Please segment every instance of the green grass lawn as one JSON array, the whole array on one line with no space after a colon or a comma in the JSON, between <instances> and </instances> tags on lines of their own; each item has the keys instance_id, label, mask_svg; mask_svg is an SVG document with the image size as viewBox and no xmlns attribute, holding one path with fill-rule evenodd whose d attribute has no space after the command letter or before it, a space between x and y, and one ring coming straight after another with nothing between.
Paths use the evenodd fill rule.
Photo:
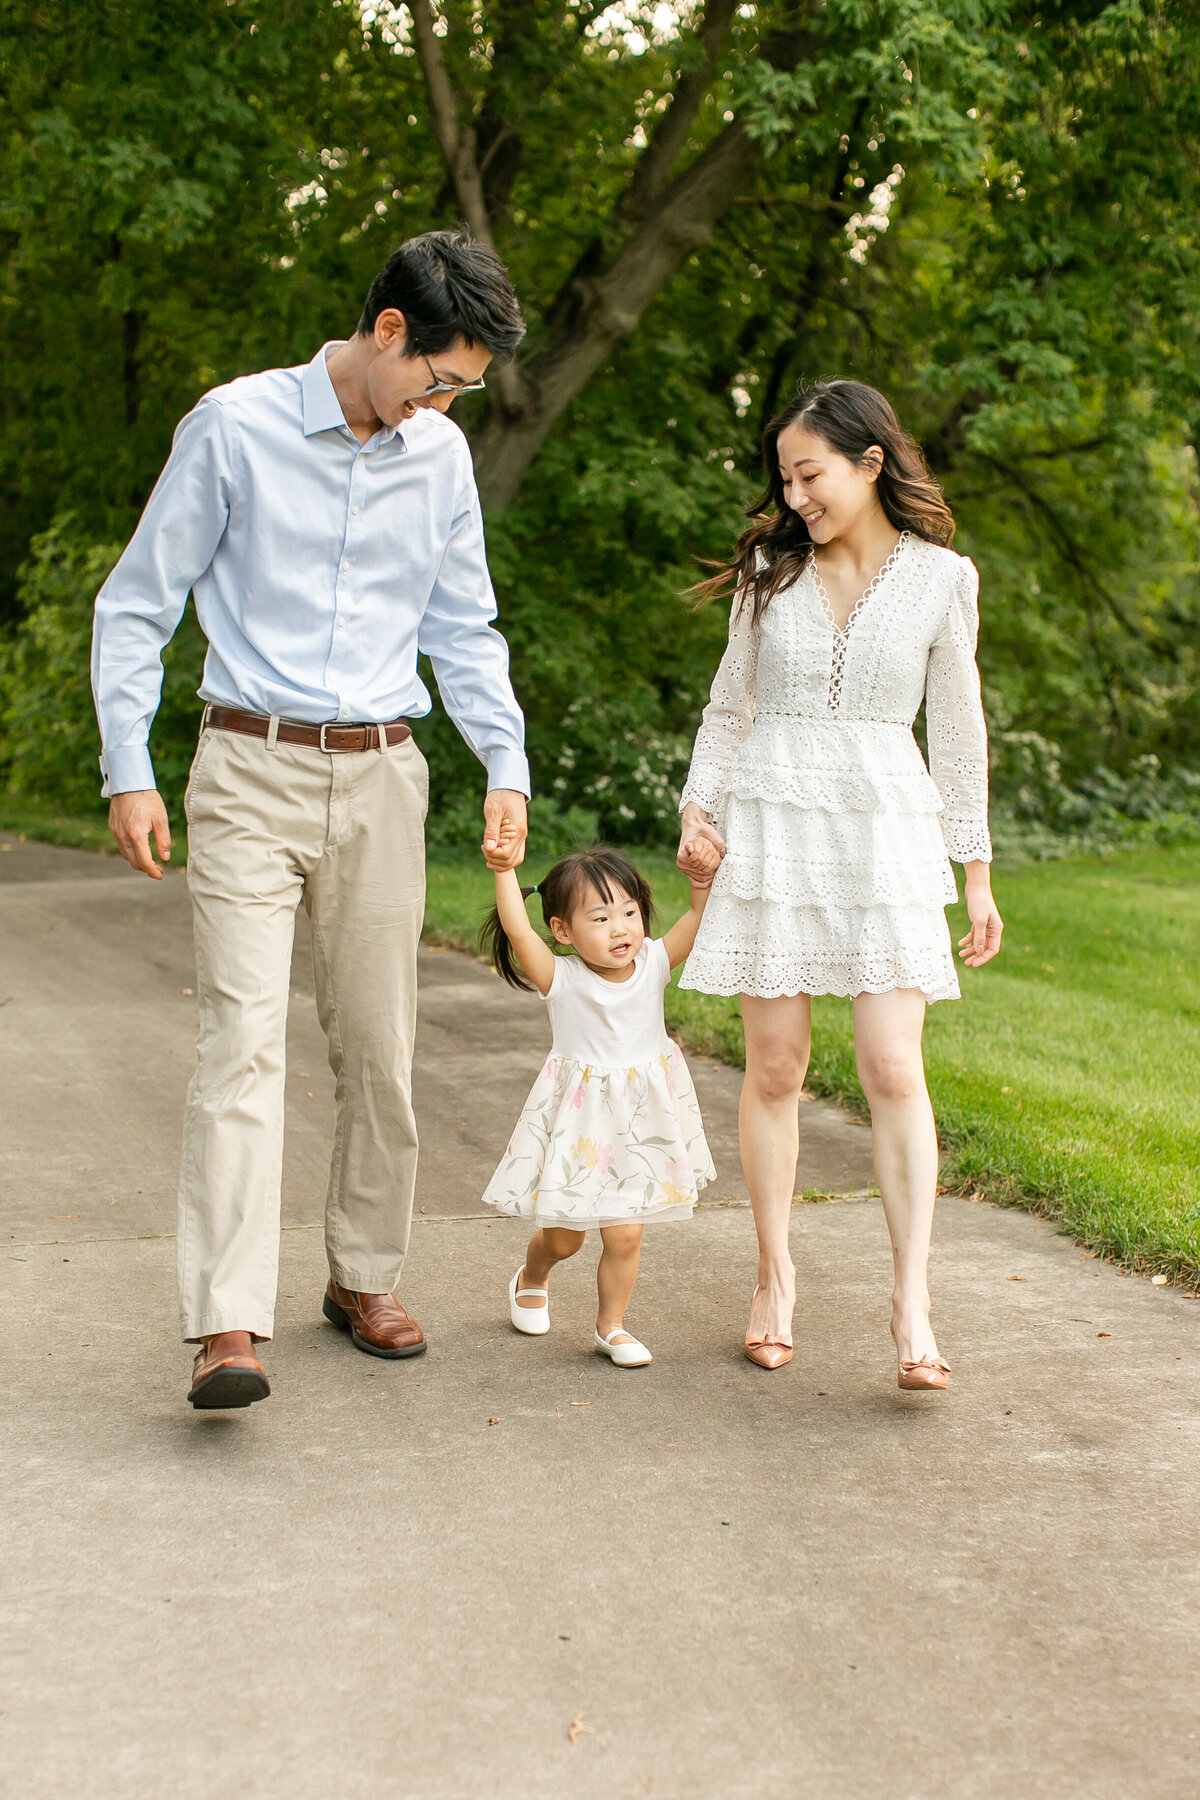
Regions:
<instances>
[{"instance_id":1,"label":"green grass lawn","mask_svg":"<svg viewBox=\"0 0 1200 1800\"><path fill-rule=\"evenodd\" d=\"M1109 859L1027 865L997 872L994 889L1007 926L1004 951L994 964L978 971L962 970L963 1000L931 1007L926 1034L927 1068L944 1149L943 1180L1005 1203L1023 1204L1060 1222L1077 1241L1142 1271L1163 1273L1200 1291L1200 848L1130 853ZM433 941L470 948L490 900L490 879L469 857L431 861L426 934ZM819 998L814 1005L814 1050L809 1086L866 1112L854 1069L850 1002ZM745 1057L737 1003L677 990L673 983L667 995L669 1024L687 1046L740 1065ZM637 858L654 887L664 924L685 904L686 889L669 857L650 852ZM955 938L967 928L964 908L950 914Z\"/></svg>"},{"instance_id":2,"label":"green grass lawn","mask_svg":"<svg viewBox=\"0 0 1200 1800\"><path fill-rule=\"evenodd\" d=\"M1077 1241L1144 1272L1160 1272L1200 1292L1200 847L1130 852L1104 860L1059 861L997 870L994 888L1008 927L1002 956L984 970L961 970L964 999L931 1007L926 1035L927 1067L944 1148L943 1180L1001 1202L1026 1205L1060 1222ZM491 901L491 877L472 853L431 857L426 939L473 951L479 924ZM854 1069L850 1002L817 999L810 1087L865 1112ZM739 1065L743 1060L742 1028L736 1002L679 992L673 983L667 997L669 1025L687 1046ZM96 848L109 843L101 814L83 819L0 806L0 829ZM637 854L659 900L661 927L686 904L686 888L668 854ZM961 907L950 916L956 938L966 927ZM545 866L535 851L529 862L531 882Z\"/></svg>"}]
</instances>

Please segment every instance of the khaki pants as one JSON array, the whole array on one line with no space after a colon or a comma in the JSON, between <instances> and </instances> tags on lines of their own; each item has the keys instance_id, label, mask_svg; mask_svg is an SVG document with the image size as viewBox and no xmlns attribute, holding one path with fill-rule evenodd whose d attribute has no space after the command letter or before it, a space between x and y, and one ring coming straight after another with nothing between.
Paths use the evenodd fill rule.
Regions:
<instances>
[{"instance_id":1,"label":"khaki pants","mask_svg":"<svg viewBox=\"0 0 1200 1800\"><path fill-rule=\"evenodd\" d=\"M198 1064L187 1099L179 1199L178 1259L181 1317L185 1341L231 1328L271 1337L277 1279L285 1081L285 1033L296 910L303 903L311 922L317 1006L336 1080L337 1118L325 1213L327 1258L335 1281L355 1291L390 1292L399 1276L410 1230L417 1152L410 1079L416 1016L416 955L424 908L424 823L428 794L428 766L412 740L380 751L334 753L205 729L192 766L186 803L200 1011Z\"/></svg>"}]
</instances>

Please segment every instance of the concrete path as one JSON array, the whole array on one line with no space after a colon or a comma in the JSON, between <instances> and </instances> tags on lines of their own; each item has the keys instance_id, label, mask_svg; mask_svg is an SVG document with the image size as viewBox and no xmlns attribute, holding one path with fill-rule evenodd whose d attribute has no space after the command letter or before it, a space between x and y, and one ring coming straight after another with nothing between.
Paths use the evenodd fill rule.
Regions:
<instances>
[{"instance_id":1,"label":"concrete path","mask_svg":"<svg viewBox=\"0 0 1200 1800\"><path fill-rule=\"evenodd\" d=\"M0 1759L13 1800L63 1793L101 1800L405 1796L417 1800L1075 1800L1172 1800L1195 1791L1200 1765L1197 1598L1200 1306L1087 1258L1028 1216L944 1200L933 1265L940 1337L956 1371L949 1396L900 1396L886 1332L887 1242L876 1200L796 1206L793 1234L801 1272L797 1361L774 1376L750 1368L737 1352L753 1273L753 1232L736 1166L736 1075L693 1061L721 1179L692 1225L650 1234L632 1322L656 1350L650 1370L621 1374L589 1355L593 1268L583 1258L556 1277L553 1334L535 1343L508 1328L503 1294L524 1234L481 1215L477 1200L546 1045L545 1016L465 958L422 955L421 1209L401 1293L429 1330L430 1354L395 1366L359 1355L321 1321L321 1200L331 1112L329 1080L301 947L295 971L279 1327L267 1354L273 1399L241 1415L196 1415L182 1403L188 1362L176 1339L173 1261L175 1158L195 1022L186 890L178 875L154 887L113 861L0 839L0 1054L4 1101L4 1464ZM806 1106L800 1186L859 1193L871 1180L866 1131L815 1102Z\"/></svg>"}]
</instances>

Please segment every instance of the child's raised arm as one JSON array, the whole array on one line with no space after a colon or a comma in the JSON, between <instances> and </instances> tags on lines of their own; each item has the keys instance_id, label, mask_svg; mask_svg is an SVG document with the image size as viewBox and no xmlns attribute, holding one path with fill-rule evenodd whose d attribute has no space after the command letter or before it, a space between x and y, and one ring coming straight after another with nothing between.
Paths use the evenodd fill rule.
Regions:
<instances>
[{"instance_id":1,"label":"child's raised arm","mask_svg":"<svg viewBox=\"0 0 1200 1800\"><path fill-rule=\"evenodd\" d=\"M496 913L500 929L521 968L544 998L553 982L556 957L531 924L519 881L514 870L494 871L496 898ZM493 959L500 973L507 974L495 953Z\"/></svg>"},{"instance_id":2,"label":"child's raised arm","mask_svg":"<svg viewBox=\"0 0 1200 1800\"><path fill-rule=\"evenodd\" d=\"M698 837L681 848L681 858L686 851L690 892L690 909L663 935L671 969L683 962L690 952L695 940L714 876L722 861L721 854L710 840Z\"/></svg>"}]
</instances>

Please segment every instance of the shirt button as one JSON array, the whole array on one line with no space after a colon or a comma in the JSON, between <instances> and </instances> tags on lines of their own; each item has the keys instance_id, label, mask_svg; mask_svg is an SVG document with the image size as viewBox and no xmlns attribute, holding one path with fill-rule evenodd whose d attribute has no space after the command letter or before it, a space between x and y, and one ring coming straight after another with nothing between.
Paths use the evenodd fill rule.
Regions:
<instances>
[{"instance_id":1,"label":"shirt button","mask_svg":"<svg viewBox=\"0 0 1200 1800\"><path fill-rule=\"evenodd\" d=\"M349 561L344 561L342 565L343 572L349 571L351 565Z\"/></svg>"},{"instance_id":2,"label":"shirt button","mask_svg":"<svg viewBox=\"0 0 1200 1800\"><path fill-rule=\"evenodd\" d=\"M344 619L339 619L337 622L338 629L344 629L346 623Z\"/></svg>"},{"instance_id":3,"label":"shirt button","mask_svg":"<svg viewBox=\"0 0 1200 1800\"><path fill-rule=\"evenodd\" d=\"M358 516L361 509L357 506L354 506L352 509L353 516Z\"/></svg>"}]
</instances>

